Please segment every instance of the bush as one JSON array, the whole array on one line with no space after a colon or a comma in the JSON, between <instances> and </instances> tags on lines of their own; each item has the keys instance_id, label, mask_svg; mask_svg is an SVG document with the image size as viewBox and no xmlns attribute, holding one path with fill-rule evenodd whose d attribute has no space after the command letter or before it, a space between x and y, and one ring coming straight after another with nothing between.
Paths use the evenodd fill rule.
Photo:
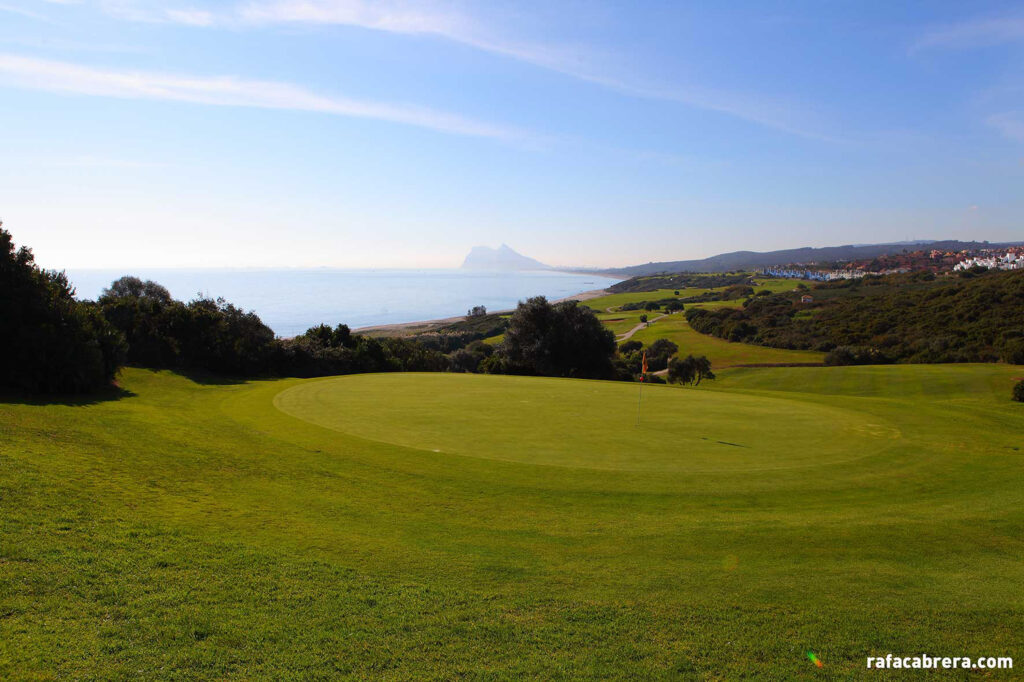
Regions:
<instances>
[{"instance_id":1,"label":"bush","mask_svg":"<svg viewBox=\"0 0 1024 682\"><path fill-rule=\"evenodd\" d=\"M42 270L35 264L32 252L26 246L16 250L10 233L0 227L0 318L4 328L0 336L0 386L19 389L34 393L80 393L92 391L110 384L124 360L126 345L123 335L110 325L95 305L74 300L74 290L64 273Z\"/></svg>"},{"instance_id":2,"label":"bush","mask_svg":"<svg viewBox=\"0 0 1024 682\"><path fill-rule=\"evenodd\" d=\"M825 355L825 364L833 366L854 365L883 364L888 363L889 359L877 348L857 346L844 346L834 349Z\"/></svg>"},{"instance_id":3,"label":"bush","mask_svg":"<svg viewBox=\"0 0 1024 682\"><path fill-rule=\"evenodd\" d=\"M584 378L608 378L613 375L612 358L616 349L614 334L601 323L590 308L579 305L573 300L552 305L543 296L531 298L519 304L512 316L509 328L499 351L504 361L504 368L511 373ZM499 367L495 362L487 367Z\"/></svg>"},{"instance_id":4,"label":"bush","mask_svg":"<svg viewBox=\"0 0 1024 682\"><path fill-rule=\"evenodd\" d=\"M628 340L619 345L618 350L621 355L626 355L642 349L643 343L636 340Z\"/></svg>"},{"instance_id":5,"label":"bush","mask_svg":"<svg viewBox=\"0 0 1024 682\"><path fill-rule=\"evenodd\" d=\"M1004 343L1001 355L1001 360L1009 364L1024 365L1024 339L1018 338L1012 338Z\"/></svg>"},{"instance_id":6,"label":"bush","mask_svg":"<svg viewBox=\"0 0 1024 682\"><path fill-rule=\"evenodd\" d=\"M698 385L703 379L714 380L715 376L711 369L711 364L706 356L695 357L689 354L685 359L673 358L668 365L668 382Z\"/></svg>"},{"instance_id":7,"label":"bush","mask_svg":"<svg viewBox=\"0 0 1024 682\"><path fill-rule=\"evenodd\" d=\"M1013 400L1020 402L1024 402L1024 380L1020 380L1014 386L1012 394Z\"/></svg>"}]
</instances>

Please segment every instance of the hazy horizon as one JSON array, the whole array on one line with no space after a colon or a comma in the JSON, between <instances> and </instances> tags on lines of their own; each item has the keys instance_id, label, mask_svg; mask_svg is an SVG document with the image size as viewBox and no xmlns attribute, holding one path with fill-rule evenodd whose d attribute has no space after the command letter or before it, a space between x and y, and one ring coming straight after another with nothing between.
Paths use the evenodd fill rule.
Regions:
<instances>
[{"instance_id":1,"label":"hazy horizon","mask_svg":"<svg viewBox=\"0 0 1024 682\"><path fill-rule=\"evenodd\" d=\"M655 261L697 259L721 253L928 239L1017 241L1024 237L1024 88L1024 9L1012 2L930 3L925 7L744 3L708 7L663 3L500 3L418 0L246 0L238 2L119 0L5 0L0 6L0 133L5 163L0 164L0 215L18 243L32 247L41 265L51 268L454 268L473 245L507 243L524 255L555 266L611 268Z\"/></svg>"}]
</instances>

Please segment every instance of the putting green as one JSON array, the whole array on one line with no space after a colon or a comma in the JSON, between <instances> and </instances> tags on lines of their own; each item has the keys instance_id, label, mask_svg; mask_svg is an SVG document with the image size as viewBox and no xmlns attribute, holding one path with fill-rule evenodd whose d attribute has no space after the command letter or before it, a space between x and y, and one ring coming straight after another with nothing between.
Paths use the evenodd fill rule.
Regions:
<instances>
[{"instance_id":1,"label":"putting green","mask_svg":"<svg viewBox=\"0 0 1024 682\"><path fill-rule=\"evenodd\" d=\"M636 424L639 385L630 383L462 374L392 374L350 375L298 384L275 395L274 404L281 411L310 423L370 440L435 452L540 465L609 470L663 472L746 472L827 465L868 457L900 439L900 431L878 417L843 408L779 398L651 385L643 388L640 426Z\"/></svg>"}]
</instances>

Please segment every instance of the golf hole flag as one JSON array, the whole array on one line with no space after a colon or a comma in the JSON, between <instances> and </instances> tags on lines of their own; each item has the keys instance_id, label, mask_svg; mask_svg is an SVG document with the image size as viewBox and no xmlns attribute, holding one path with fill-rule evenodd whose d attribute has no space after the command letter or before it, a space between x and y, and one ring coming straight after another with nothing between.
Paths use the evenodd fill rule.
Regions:
<instances>
[{"instance_id":1,"label":"golf hole flag","mask_svg":"<svg viewBox=\"0 0 1024 682\"><path fill-rule=\"evenodd\" d=\"M646 351L644 351L642 357L641 375L640 380L643 381L645 375L648 371L648 365L646 357Z\"/></svg>"}]
</instances>

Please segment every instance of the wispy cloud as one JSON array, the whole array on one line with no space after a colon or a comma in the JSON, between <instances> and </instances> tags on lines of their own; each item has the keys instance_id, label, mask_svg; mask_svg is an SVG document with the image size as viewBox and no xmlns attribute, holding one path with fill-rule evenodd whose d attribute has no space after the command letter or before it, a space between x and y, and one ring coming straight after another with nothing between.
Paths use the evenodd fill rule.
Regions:
<instances>
[{"instance_id":1,"label":"wispy cloud","mask_svg":"<svg viewBox=\"0 0 1024 682\"><path fill-rule=\"evenodd\" d=\"M223 10L210 10L183 4L174 9L142 0L98 0L106 13L126 20L209 27L214 26L242 29L249 27L292 25L320 25L349 26L396 34L435 37L554 72L631 97L679 103L685 106L711 111L805 138L832 141L841 141L821 131L822 127L806 106L776 97L734 92L694 85L669 85L651 82L642 75L623 71L614 58L581 45L553 45L509 38L507 31L464 11L452 3L441 4L430 0L250 0Z\"/></svg>"},{"instance_id":2,"label":"wispy cloud","mask_svg":"<svg viewBox=\"0 0 1024 682\"><path fill-rule=\"evenodd\" d=\"M714 111L798 136L833 141L837 139L817 131L800 119L807 118L798 106L780 101L695 86L675 87L646 83L641 79L614 74L615 69L607 67L607 59L597 59L591 51L579 46L556 46L510 40L497 34L483 23L465 14L427 2L351 0L275 0L268 2L252 2L238 8L235 18L226 20L254 24L324 24L345 25L403 34L435 36L491 53L507 57L633 97L674 102L701 109Z\"/></svg>"},{"instance_id":3,"label":"wispy cloud","mask_svg":"<svg viewBox=\"0 0 1024 682\"><path fill-rule=\"evenodd\" d=\"M1024 142L1024 112L1014 111L995 114L990 116L986 119L986 123L997 130L1005 137L1012 140L1020 142Z\"/></svg>"},{"instance_id":4,"label":"wispy cloud","mask_svg":"<svg viewBox=\"0 0 1024 682\"><path fill-rule=\"evenodd\" d=\"M931 48L956 48L960 49L992 46L1024 40L1024 16L1006 16L1000 17L979 18L949 25L932 27L917 39L911 47L911 52Z\"/></svg>"},{"instance_id":5,"label":"wispy cloud","mask_svg":"<svg viewBox=\"0 0 1024 682\"><path fill-rule=\"evenodd\" d=\"M190 76L154 72L107 70L66 62L0 54L0 84L22 88L107 97L177 101L210 105L305 111L393 122L454 134L507 140L526 139L526 134L520 131L425 108L367 101L320 94L296 85L278 82L241 79L233 76Z\"/></svg>"},{"instance_id":6,"label":"wispy cloud","mask_svg":"<svg viewBox=\"0 0 1024 682\"><path fill-rule=\"evenodd\" d=\"M38 12L26 9L22 7L4 3L0 3L0 13L5 13L12 14L49 23L52 21L48 17Z\"/></svg>"}]
</instances>

